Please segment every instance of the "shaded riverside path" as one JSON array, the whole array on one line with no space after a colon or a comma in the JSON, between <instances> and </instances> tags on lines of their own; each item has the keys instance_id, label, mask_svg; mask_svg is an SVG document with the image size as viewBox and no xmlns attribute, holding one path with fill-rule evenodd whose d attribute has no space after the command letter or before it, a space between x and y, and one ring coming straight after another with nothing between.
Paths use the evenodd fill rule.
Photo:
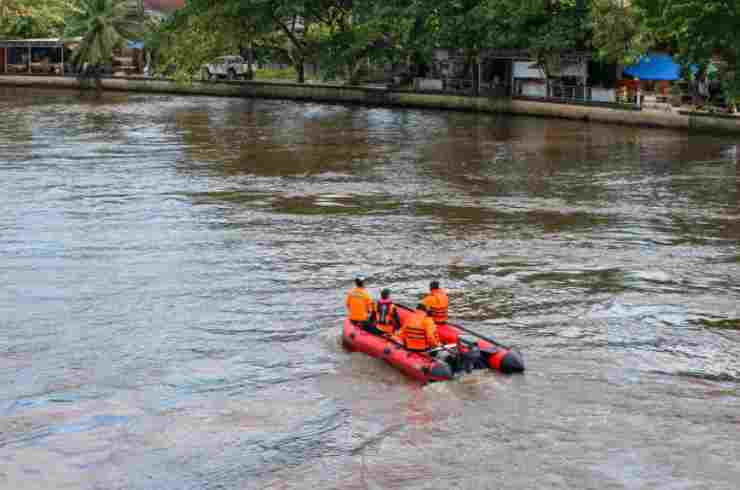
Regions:
<instances>
[{"instance_id":1,"label":"shaded riverside path","mask_svg":"<svg viewBox=\"0 0 740 490\"><path fill-rule=\"evenodd\" d=\"M740 169L737 139L551 120L249 100L130 95L80 96L73 92L0 89L0 488L164 489L241 488L736 488L739 477L740 351ZM413 303L433 276L450 289L453 318L523 349L530 371L514 378L487 372L450 383L419 387L377 361L341 351L338 334L344 293L356 271L369 275L372 292L389 285L399 299Z\"/></svg>"}]
</instances>

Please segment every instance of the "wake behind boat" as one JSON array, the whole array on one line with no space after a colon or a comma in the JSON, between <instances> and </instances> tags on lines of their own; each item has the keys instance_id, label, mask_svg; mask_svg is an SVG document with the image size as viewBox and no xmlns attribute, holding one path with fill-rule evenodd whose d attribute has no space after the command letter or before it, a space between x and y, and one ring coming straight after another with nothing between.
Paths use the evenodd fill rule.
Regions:
<instances>
[{"instance_id":1,"label":"wake behind boat","mask_svg":"<svg viewBox=\"0 0 740 490\"><path fill-rule=\"evenodd\" d=\"M345 348L351 351L358 351L383 360L408 376L424 383L449 380L461 373L470 372L475 369L494 369L506 374L524 372L524 363L520 352L456 325L445 323L436 325L442 347L422 352L411 351L403 346L395 336L371 333L345 318L343 328L342 341ZM397 304L401 325L409 321L414 313L413 309ZM474 334L476 338L468 334Z\"/></svg>"}]
</instances>

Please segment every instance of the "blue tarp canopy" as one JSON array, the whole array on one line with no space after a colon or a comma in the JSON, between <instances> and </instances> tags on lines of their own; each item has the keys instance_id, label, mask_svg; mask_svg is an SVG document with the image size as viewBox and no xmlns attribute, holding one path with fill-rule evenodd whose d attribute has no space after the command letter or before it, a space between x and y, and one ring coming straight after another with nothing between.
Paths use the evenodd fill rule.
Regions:
<instances>
[{"instance_id":1,"label":"blue tarp canopy","mask_svg":"<svg viewBox=\"0 0 740 490\"><path fill-rule=\"evenodd\" d=\"M674 62L672 58L669 54L659 53L650 53L640 58L638 63L627 66L624 70L625 74L641 80L665 80L672 81L680 79L680 65Z\"/></svg>"},{"instance_id":2,"label":"blue tarp canopy","mask_svg":"<svg viewBox=\"0 0 740 490\"><path fill-rule=\"evenodd\" d=\"M143 41L128 41L127 47L131 49L143 49L144 45Z\"/></svg>"}]
</instances>

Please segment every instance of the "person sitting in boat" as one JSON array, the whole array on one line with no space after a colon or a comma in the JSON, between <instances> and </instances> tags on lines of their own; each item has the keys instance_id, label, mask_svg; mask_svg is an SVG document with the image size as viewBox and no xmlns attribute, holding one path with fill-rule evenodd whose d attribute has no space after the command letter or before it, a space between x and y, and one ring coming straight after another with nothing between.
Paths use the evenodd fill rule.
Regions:
<instances>
[{"instance_id":1,"label":"person sitting in boat","mask_svg":"<svg viewBox=\"0 0 740 490\"><path fill-rule=\"evenodd\" d=\"M361 328L370 331L374 328L373 324L374 310L374 303L370 295L364 287L365 278L361 276L355 277L355 287L348 292L346 299L346 306L348 310L349 319L352 323Z\"/></svg>"},{"instance_id":2,"label":"person sitting in boat","mask_svg":"<svg viewBox=\"0 0 740 490\"><path fill-rule=\"evenodd\" d=\"M375 304L376 320L376 327L382 332L388 334L392 334L400 328L400 318L396 307L393 303L390 297L391 292L388 288L381 290L381 299Z\"/></svg>"},{"instance_id":3,"label":"person sitting in boat","mask_svg":"<svg viewBox=\"0 0 740 490\"><path fill-rule=\"evenodd\" d=\"M435 322L428 316L426 304L421 303L417 307L417 309L411 316L401 327L399 334L401 342L407 350L416 351L425 351L429 349L435 348L441 345Z\"/></svg>"},{"instance_id":4,"label":"person sitting in boat","mask_svg":"<svg viewBox=\"0 0 740 490\"><path fill-rule=\"evenodd\" d=\"M430 292L422 301L436 324L445 324L448 320L448 307L449 303L447 294L445 290L440 288L440 283L436 279L430 282Z\"/></svg>"}]
</instances>

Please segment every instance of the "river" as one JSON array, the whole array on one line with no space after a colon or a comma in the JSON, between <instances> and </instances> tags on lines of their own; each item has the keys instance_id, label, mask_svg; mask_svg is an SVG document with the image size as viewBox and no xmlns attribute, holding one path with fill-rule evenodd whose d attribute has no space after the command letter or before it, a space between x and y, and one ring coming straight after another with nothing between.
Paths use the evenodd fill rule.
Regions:
<instances>
[{"instance_id":1,"label":"river","mask_svg":"<svg viewBox=\"0 0 740 490\"><path fill-rule=\"evenodd\" d=\"M220 98L80 93L0 88L0 487L11 489L323 489L450 488L737 489L740 473L740 142L737 138L532 118ZM382 362L342 350L339 336L345 294L355 273L366 274L372 294L388 286L396 299L413 304L436 277L449 292L453 319L522 350L529 370L521 376L481 372L450 382L419 386Z\"/></svg>"}]
</instances>

